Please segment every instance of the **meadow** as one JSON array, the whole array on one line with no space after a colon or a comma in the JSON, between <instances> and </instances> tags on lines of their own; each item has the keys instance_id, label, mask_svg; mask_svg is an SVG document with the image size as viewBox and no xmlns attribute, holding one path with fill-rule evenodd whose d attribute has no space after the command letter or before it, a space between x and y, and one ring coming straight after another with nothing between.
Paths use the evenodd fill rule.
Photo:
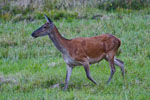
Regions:
<instances>
[{"instance_id":1,"label":"meadow","mask_svg":"<svg viewBox=\"0 0 150 100\"><path fill-rule=\"evenodd\" d=\"M90 66L91 76L97 81L98 85L95 85L87 79L84 70L82 66L74 68L71 78L69 82L69 87L67 91L63 91L64 84L66 73L66 65L63 60L60 53L54 46L52 42L48 37L48 36L35 39L31 37L31 33L47 21L43 18L39 19L35 19L32 21L24 20L15 22L11 21L1 21L0 24L0 100L150 100L150 13L143 11L120 11L122 12L112 11L108 12L99 10L95 13L103 15L93 20L89 13L89 17L80 19L72 18L62 18L58 20L53 20L59 31L63 36L69 39L77 37L89 37L106 33L110 33L121 39L122 44L116 57L120 59L125 62L125 79L122 78L120 69L116 65L116 72L110 84L106 84L107 79L109 78L110 72L109 63L103 60L99 63Z\"/></svg>"}]
</instances>

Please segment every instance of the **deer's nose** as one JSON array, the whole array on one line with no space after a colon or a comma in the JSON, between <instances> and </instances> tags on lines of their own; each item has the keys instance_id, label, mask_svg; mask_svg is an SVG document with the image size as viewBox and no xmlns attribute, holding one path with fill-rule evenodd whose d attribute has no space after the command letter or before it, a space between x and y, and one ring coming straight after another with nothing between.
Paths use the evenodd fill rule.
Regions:
<instances>
[{"instance_id":1,"label":"deer's nose","mask_svg":"<svg viewBox=\"0 0 150 100\"><path fill-rule=\"evenodd\" d=\"M30 35L33 37L34 37L34 32Z\"/></svg>"},{"instance_id":2,"label":"deer's nose","mask_svg":"<svg viewBox=\"0 0 150 100\"><path fill-rule=\"evenodd\" d=\"M35 38L37 37L34 32L30 35Z\"/></svg>"}]
</instances>

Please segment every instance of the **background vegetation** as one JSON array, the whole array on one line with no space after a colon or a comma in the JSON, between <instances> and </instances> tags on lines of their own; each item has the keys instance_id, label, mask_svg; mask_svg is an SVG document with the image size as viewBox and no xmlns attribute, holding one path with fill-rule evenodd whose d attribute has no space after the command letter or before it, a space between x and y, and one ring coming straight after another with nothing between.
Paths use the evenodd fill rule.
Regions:
<instances>
[{"instance_id":1,"label":"background vegetation","mask_svg":"<svg viewBox=\"0 0 150 100\"><path fill-rule=\"evenodd\" d=\"M148 0L0 0L0 100L47 100L51 99L66 100L138 100L150 100L150 45L150 1ZM90 69L92 77L96 80L98 84L97 86L90 82L86 77L83 67L78 67L74 69L71 78L68 91L63 91L66 70L66 66L60 54L48 37L43 37L34 39L30 36L32 32L46 22L43 15L44 13L51 17L62 35L67 38L84 37L88 37L106 33L110 33L118 37L122 42L122 44L117 57L124 61L126 71L125 80L122 79L120 69L116 66L117 70L110 84L106 85L105 83L109 77L110 73L109 64L105 61L91 65Z\"/></svg>"},{"instance_id":2,"label":"background vegetation","mask_svg":"<svg viewBox=\"0 0 150 100\"><path fill-rule=\"evenodd\" d=\"M107 10L107 11L127 9L128 9L130 13L130 9L138 10L142 9L147 8L150 6L150 0L0 0L0 16L1 20L9 20L18 21L26 19L27 20L34 20L35 18L42 19L43 17L43 13L46 14L50 15L51 18L58 19L69 17L78 18L83 18L88 17L87 14L87 12L92 11L90 12L95 12L95 9L99 10L100 9Z\"/></svg>"}]
</instances>

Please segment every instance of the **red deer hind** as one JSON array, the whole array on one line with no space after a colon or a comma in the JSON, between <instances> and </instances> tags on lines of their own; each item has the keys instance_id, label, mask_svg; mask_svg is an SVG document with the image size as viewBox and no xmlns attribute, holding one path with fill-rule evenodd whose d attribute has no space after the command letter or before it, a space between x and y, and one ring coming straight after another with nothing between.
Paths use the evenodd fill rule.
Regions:
<instances>
[{"instance_id":1,"label":"red deer hind","mask_svg":"<svg viewBox=\"0 0 150 100\"><path fill-rule=\"evenodd\" d=\"M32 33L32 37L36 38L42 36L48 35L50 39L51 39L55 46L62 54L65 62L66 62L67 66L67 71L66 76L65 85L64 89L66 90L68 86L68 82L70 78L72 71L72 70L75 66L82 65L83 65L84 68L86 73L87 78L93 82L93 83L97 84L95 80L91 77L89 68L89 64L93 64L99 62L103 59L104 59L109 62L111 73L107 83L109 83L113 76L116 70L115 69L115 65L119 66L122 72L123 78L125 73L124 69L124 65L123 61L120 60L115 58L116 53L121 44L120 40L114 36L110 34L105 34L92 37L79 38L69 39L65 39L58 31L52 20L45 15L45 17L47 21L46 23Z\"/></svg>"}]
</instances>

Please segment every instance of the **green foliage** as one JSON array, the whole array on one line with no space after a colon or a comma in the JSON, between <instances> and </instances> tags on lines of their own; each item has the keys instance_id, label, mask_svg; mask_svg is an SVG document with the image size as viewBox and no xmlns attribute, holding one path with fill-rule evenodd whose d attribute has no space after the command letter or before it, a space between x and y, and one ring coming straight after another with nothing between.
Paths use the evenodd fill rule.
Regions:
<instances>
[{"instance_id":1,"label":"green foliage","mask_svg":"<svg viewBox=\"0 0 150 100\"><path fill-rule=\"evenodd\" d=\"M43 19L43 15L46 14L52 18L53 19L58 20L64 18L68 19L69 18L74 19L72 18L77 18L78 17L78 13L76 12L71 12L64 10L51 10L51 11L37 12L35 12L35 18L38 19Z\"/></svg>"},{"instance_id":2,"label":"green foliage","mask_svg":"<svg viewBox=\"0 0 150 100\"><path fill-rule=\"evenodd\" d=\"M1 21L2 19L5 20L10 20L11 18L11 14L10 13L7 13L0 15L1 20L0 18Z\"/></svg>"},{"instance_id":3,"label":"green foliage","mask_svg":"<svg viewBox=\"0 0 150 100\"><path fill-rule=\"evenodd\" d=\"M0 86L0 99L3 100L11 99L18 100L40 100L42 99L47 100L51 99L62 100L70 100L74 99L81 100L149 100L150 98L150 72L149 74L150 66L150 45L149 47L150 40L150 33L149 29L150 21L150 14L144 11L146 10L140 11L129 10L118 8L117 10L112 12L108 12L97 10L86 10L89 12L85 12L88 16L91 14L101 14L101 16L96 19L77 19L73 17L65 18L66 14L71 13L74 17L77 13L62 10L62 12L57 12L61 14L55 15L54 10L47 12L33 12L37 13L34 21L16 21L14 24L13 20L9 21L5 21L0 23ZM107 33L111 33L122 40L122 44L119 53L121 54L116 57L124 61L125 65L126 74L125 75L125 80L122 79L120 70L116 65L116 72L110 84L108 85L105 84L110 74L109 64L105 60L97 64L91 65L90 69L91 71L91 76L97 81L98 85L95 85L89 81L86 77L83 67L74 68L69 85L68 91L63 91L66 70L66 66L61 56L60 52L56 49L51 41L48 37L43 37L34 39L30 36L32 32L46 22L42 14L47 14L51 16L54 21L60 33L67 38L84 37L88 37L102 34ZM57 15L59 20L55 19Z\"/></svg>"},{"instance_id":4,"label":"green foliage","mask_svg":"<svg viewBox=\"0 0 150 100\"><path fill-rule=\"evenodd\" d=\"M106 0L102 3L99 3L98 7L101 9L104 9L110 11L110 10L114 10L118 8L130 9L139 10L140 9L149 7L149 5L150 1L142 0Z\"/></svg>"}]
</instances>

